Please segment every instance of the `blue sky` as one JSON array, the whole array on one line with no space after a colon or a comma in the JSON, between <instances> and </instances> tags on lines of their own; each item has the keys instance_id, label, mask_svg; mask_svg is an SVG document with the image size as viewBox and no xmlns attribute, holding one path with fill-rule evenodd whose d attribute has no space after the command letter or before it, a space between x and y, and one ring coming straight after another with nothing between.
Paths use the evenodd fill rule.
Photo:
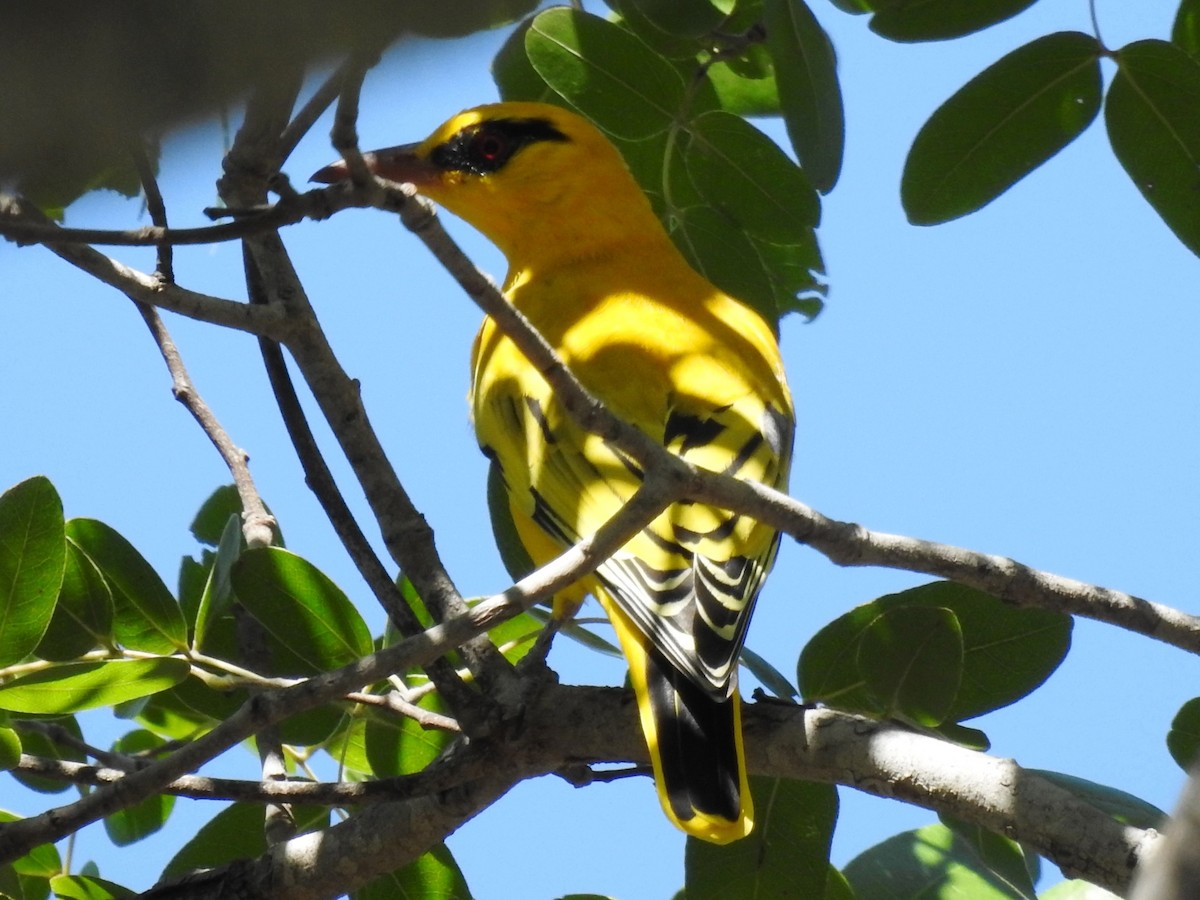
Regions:
<instances>
[{"instance_id":1,"label":"blue sky","mask_svg":"<svg viewBox=\"0 0 1200 900\"><path fill-rule=\"evenodd\" d=\"M893 45L820 0L813 5L838 48L848 120L847 158L840 184L825 201L820 237L831 284L829 306L815 323L785 322L783 346L799 418L792 493L828 515L882 530L955 543L1197 612L1193 572L1200 490L1196 466L1200 265L1155 216L1111 156L1101 121L1049 163L978 214L933 229L908 226L898 201L904 152L925 117L958 86L999 56L1043 33L1091 29L1086 3L1045 0L1014 20L967 39L936 45ZM202 498L228 478L210 445L170 394L169 379L130 302L75 273L43 250L0 245L0 354L9 387L0 393L0 481L5 487L37 472L53 478L71 515L99 517L125 533L173 584L180 555L194 551L186 526ZM284 235L342 363L362 382L366 405L403 480L435 529L445 561L464 594L487 594L506 587L483 505L485 469L466 418L467 354L480 315L397 222L378 212L357 211L291 229ZM1198 661L1146 639L1080 620L1066 663L1041 690L1015 706L972 723L988 732L996 755L1116 785L1169 809L1183 780L1163 741L1174 711L1196 692ZM478 898L547 898L582 890L633 900L670 897L682 883L682 838L663 820L647 778L578 790L548 777L520 786L449 841ZM198 388L251 459L261 491L282 522L289 546L317 563L356 598L376 630L382 622L306 489L274 412L253 341L171 317L169 322ZM504 31L449 44L408 44L395 50L367 82L359 131L366 147L416 140L456 110L496 98L487 67ZM809 635L852 606L924 580L899 572L839 569L805 547L787 543L752 625L748 644L788 674ZM223 135L205 123L167 140L162 181L174 225L203 224L200 209L213 203ZM85 833L76 852L114 875L136 858L142 871L121 878L143 888L209 808L180 800L170 829L133 851L115 851L97 826ZM834 862L842 863L889 834L932 822L934 814L844 790ZM240 250L228 244L177 251L176 276L189 287L240 299ZM1097 16L1107 45L1169 34L1174 3L1161 0L1129 4L1101 0ZM566 680L618 684L623 666L560 641L551 658ZM101 194L81 201L67 215L71 225L126 227L142 222L138 204ZM325 123L304 142L287 169L297 184L330 158ZM465 225L449 223L483 269L502 278L504 260ZM25 814L41 810L46 798L6 790L5 806ZM149 271L149 253L115 249L113 256ZM364 507L346 476L342 482L357 508ZM783 141L777 122L760 125Z\"/></svg>"}]
</instances>

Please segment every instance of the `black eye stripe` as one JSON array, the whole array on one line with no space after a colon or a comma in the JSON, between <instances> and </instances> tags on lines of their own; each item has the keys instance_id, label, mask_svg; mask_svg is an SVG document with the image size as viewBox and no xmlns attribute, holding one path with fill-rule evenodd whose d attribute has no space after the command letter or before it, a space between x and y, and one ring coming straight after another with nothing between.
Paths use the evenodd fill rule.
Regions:
<instances>
[{"instance_id":1,"label":"black eye stripe","mask_svg":"<svg viewBox=\"0 0 1200 900\"><path fill-rule=\"evenodd\" d=\"M546 119L498 119L466 127L431 152L430 159L438 168L449 171L459 171L477 175L484 175L500 170L523 146L542 141L564 142L570 139Z\"/></svg>"}]
</instances>

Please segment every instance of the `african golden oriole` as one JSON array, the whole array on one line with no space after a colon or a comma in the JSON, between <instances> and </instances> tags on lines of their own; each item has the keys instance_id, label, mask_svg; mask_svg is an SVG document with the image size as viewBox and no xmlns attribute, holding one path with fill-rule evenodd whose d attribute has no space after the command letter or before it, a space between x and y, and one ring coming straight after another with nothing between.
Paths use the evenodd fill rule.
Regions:
<instances>
[{"instance_id":1,"label":"african golden oriole","mask_svg":"<svg viewBox=\"0 0 1200 900\"><path fill-rule=\"evenodd\" d=\"M792 405L773 328L755 310L720 291L692 269L673 243L612 143L587 120L554 105L512 102L481 106L452 117L423 142L365 154L369 168L386 179L414 184L418 191L474 225L497 245L509 262L504 294L536 327L585 386L614 413L697 466L786 490L794 426ZM737 664L752 609L778 546L778 534L750 518L694 503L672 504L591 576L555 600L556 614L570 614L590 591L609 616L628 662L662 807L671 821L690 835L723 844L749 834L753 816L741 735ZM600 527L639 487L643 473L629 457L571 420L540 373L488 317L474 342L470 402L480 446L502 475L517 532L534 564L543 564ZM347 174L341 162L316 174L316 181L336 181Z\"/></svg>"}]
</instances>

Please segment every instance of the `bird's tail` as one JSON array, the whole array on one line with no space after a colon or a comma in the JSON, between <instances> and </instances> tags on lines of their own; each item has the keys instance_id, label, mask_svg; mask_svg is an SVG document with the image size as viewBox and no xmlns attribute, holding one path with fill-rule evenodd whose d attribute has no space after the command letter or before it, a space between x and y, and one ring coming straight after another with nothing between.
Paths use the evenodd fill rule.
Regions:
<instances>
[{"instance_id":1,"label":"bird's tail","mask_svg":"<svg viewBox=\"0 0 1200 900\"><path fill-rule=\"evenodd\" d=\"M603 604L613 622L628 662L642 725L651 758L659 800L668 818L686 834L721 845L747 836L753 827L753 810L744 759L738 690L726 698L716 699L673 667L610 599L604 597Z\"/></svg>"}]
</instances>

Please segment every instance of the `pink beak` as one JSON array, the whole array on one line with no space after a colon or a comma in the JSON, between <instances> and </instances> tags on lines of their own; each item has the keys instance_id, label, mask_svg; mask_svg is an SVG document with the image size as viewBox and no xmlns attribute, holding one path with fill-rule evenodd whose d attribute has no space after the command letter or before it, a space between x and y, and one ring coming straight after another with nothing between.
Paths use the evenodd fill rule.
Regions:
<instances>
[{"instance_id":1,"label":"pink beak","mask_svg":"<svg viewBox=\"0 0 1200 900\"><path fill-rule=\"evenodd\" d=\"M439 170L430 163L414 154L419 144L407 144L363 153L363 158L369 170L376 175L396 182L413 184L419 187L432 181ZM319 170L311 176L310 181L322 183L334 183L349 177L349 170L344 160L340 160Z\"/></svg>"}]
</instances>

